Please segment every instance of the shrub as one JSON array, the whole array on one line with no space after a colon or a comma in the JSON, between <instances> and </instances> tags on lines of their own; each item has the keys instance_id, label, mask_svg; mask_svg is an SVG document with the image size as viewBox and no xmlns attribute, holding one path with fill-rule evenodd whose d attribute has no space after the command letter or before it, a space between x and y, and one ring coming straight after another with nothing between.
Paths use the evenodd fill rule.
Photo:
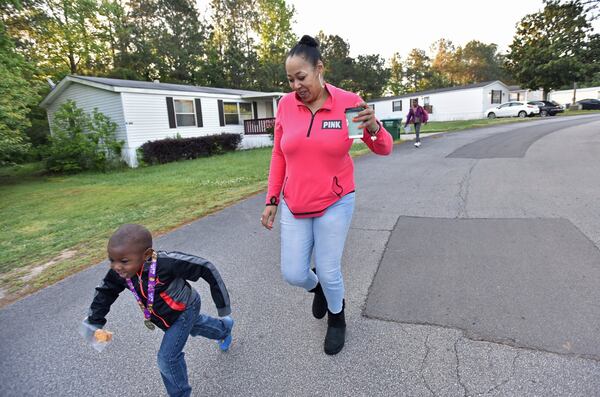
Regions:
<instances>
[{"instance_id":1,"label":"shrub","mask_svg":"<svg viewBox=\"0 0 600 397\"><path fill-rule=\"evenodd\" d=\"M7 128L3 123L0 123L0 165L11 164L15 162L20 162L22 158L26 157L31 146L26 136L17 130Z\"/></svg>"},{"instance_id":2,"label":"shrub","mask_svg":"<svg viewBox=\"0 0 600 397\"><path fill-rule=\"evenodd\" d=\"M117 125L108 117L94 109L91 116L76 106L75 101L68 101L56 111L52 125L52 134L49 145L44 156L46 167L49 171L70 173L86 170L95 170L104 171L121 166L122 162L120 158L123 141L116 141L115 134Z\"/></svg>"},{"instance_id":3,"label":"shrub","mask_svg":"<svg viewBox=\"0 0 600 397\"><path fill-rule=\"evenodd\" d=\"M236 150L241 140L241 134L221 134L219 135L212 135L190 138L170 138L154 141L148 141L141 146L142 159L144 163L151 164L161 164L180 160L191 159L213 155Z\"/></svg>"},{"instance_id":4,"label":"shrub","mask_svg":"<svg viewBox=\"0 0 600 397\"><path fill-rule=\"evenodd\" d=\"M266 131L269 135L270 138L273 143L274 139L274 126L275 125L266 127Z\"/></svg>"}]
</instances>

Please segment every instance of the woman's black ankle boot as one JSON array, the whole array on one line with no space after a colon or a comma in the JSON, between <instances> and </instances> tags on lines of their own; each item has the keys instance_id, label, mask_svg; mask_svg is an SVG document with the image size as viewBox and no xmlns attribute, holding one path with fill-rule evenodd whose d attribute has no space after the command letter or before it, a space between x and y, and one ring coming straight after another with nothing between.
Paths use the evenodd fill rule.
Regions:
<instances>
[{"instance_id":1,"label":"woman's black ankle boot","mask_svg":"<svg viewBox=\"0 0 600 397\"><path fill-rule=\"evenodd\" d=\"M327 302L320 283L318 283L316 287L308 292L314 293L314 296L312 306L312 313L315 318L320 319L324 317L327 312Z\"/></svg>"},{"instance_id":2,"label":"woman's black ankle boot","mask_svg":"<svg viewBox=\"0 0 600 397\"><path fill-rule=\"evenodd\" d=\"M345 306L345 302L344 300L342 310L340 313L334 314L328 310L328 326L324 344L324 352L329 355L334 355L340 352L344 346L346 325L344 312Z\"/></svg>"}]
</instances>

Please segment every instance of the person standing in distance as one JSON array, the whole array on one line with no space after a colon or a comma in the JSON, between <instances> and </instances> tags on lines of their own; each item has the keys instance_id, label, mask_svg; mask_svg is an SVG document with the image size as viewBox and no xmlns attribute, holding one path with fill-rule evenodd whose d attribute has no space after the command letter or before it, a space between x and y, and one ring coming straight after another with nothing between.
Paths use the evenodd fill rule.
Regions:
<instances>
[{"instance_id":1,"label":"person standing in distance","mask_svg":"<svg viewBox=\"0 0 600 397\"><path fill-rule=\"evenodd\" d=\"M363 107L354 119L363 131L362 141L376 154L387 155L392 151L393 139L376 118L373 110L358 95L324 83L324 66L317 41L309 36L304 36L288 53L285 68L292 92L282 97L277 110L266 205L261 217L261 224L271 231L279 205L281 209L281 269L283 277L289 284L300 287L314 294L312 308L313 316L319 319L328 314L328 326L324 343L324 353L332 355L341 351L345 341L345 293L341 267L342 255L354 208L355 197L354 166L349 151L353 142L349 137L345 116L345 108ZM314 254L315 270L310 268L311 258Z\"/></svg>"},{"instance_id":2,"label":"person standing in distance","mask_svg":"<svg viewBox=\"0 0 600 397\"><path fill-rule=\"evenodd\" d=\"M414 145L417 148L421 146L420 135L420 129L422 123L427 124L428 120L428 113L423 107L418 104L418 99L412 99L411 102L411 107L408 114L406 119L405 128L407 127L409 123L412 123L414 126L416 137Z\"/></svg>"}]
</instances>

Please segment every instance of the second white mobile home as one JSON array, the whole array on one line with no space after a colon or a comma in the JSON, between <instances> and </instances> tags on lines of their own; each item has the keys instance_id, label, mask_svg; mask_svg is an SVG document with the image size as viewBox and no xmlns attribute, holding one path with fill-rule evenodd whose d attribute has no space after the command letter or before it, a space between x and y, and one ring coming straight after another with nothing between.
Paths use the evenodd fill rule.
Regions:
<instances>
[{"instance_id":1,"label":"second white mobile home","mask_svg":"<svg viewBox=\"0 0 600 397\"><path fill-rule=\"evenodd\" d=\"M500 81L490 81L465 86L444 88L391 97L378 98L368 102L375 110L376 115L379 119L400 118L405 119L410 107L410 101L415 99L428 110L430 116L429 121L436 121L465 120L484 118L486 110L509 100L509 87Z\"/></svg>"}]
</instances>

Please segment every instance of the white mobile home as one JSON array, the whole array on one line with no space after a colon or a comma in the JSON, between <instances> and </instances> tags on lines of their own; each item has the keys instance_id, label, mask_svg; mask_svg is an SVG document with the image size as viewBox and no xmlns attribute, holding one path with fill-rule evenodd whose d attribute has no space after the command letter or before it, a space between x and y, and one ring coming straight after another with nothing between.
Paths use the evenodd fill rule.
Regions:
<instances>
[{"instance_id":1,"label":"white mobile home","mask_svg":"<svg viewBox=\"0 0 600 397\"><path fill-rule=\"evenodd\" d=\"M572 89L564 90L550 91L549 95L549 99L563 105L571 104L573 102L573 98L574 90ZM575 91L575 100L578 101L585 99L600 99L600 87L590 87L586 88L577 88Z\"/></svg>"},{"instance_id":2,"label":"white mobile home","mask_svg":"<svg viewBox=\"0 0 600 397\"><path fill-rule=\"evenodd\" d=\"M59 107L68 100L74 100L78 107L90 113L95 107L117 124L117 138L124 141L123 158L131 166L137 166L136 149L148 141L162 139L179 135L185 138L224 133L235 133L242 134L242 148L265 146L272 144L266 129L273 125L277 106L277 101L284 93L271 93L162 83L81 76L66 76L47 96L39 105L47 110L48 117L51 128L54 114Z\"/></svg>"},{"instance_id":3,"label":"white mobile home","mask_svg":"<svg viewBox=\"0 0 600 397\"><path fill-rule=\"evenodd\" d=\"M543 99L543 90L532 90L521 88L518 86L510 86L510 94L511 100L534 101ZM554 90L549 92L548 97L548 101L554 101L561 105L567 105L573 102L574 89L568 89L566 90ZM586 99L600 99L600 87L588 87L586 88L577 88L575 91L575 101Z\"/></svg>"},{"instance_id":4,"label":"white mobile home","mask_svg":"<svg viewBox=\"0 0 600 397\"><path fill-rule=\"evenodd\" d=\"M516 86L509 86L510 92L509 97L510 101L538 101L543 100L543 90L533 90L525 89L515 85Z\"/></svg>"},{"instance_id":5,"label":"white mobile home","mask_svg":"<svg viewBox=\"0 0 600 397\"><path fill-rule=\"evenodd\" d=\"M374 106L376 115L379 119L400 118L405 119L410 107L410 101L417 98L420 105L425 106L430 115L429 120L434 121L466 120L484 118L484 114L487 109L509 100L509 87L500 81L491 81L464 86L444 88L391 97L380 98L368 101L370 105Z\"/></svg>"}]
</instances>

